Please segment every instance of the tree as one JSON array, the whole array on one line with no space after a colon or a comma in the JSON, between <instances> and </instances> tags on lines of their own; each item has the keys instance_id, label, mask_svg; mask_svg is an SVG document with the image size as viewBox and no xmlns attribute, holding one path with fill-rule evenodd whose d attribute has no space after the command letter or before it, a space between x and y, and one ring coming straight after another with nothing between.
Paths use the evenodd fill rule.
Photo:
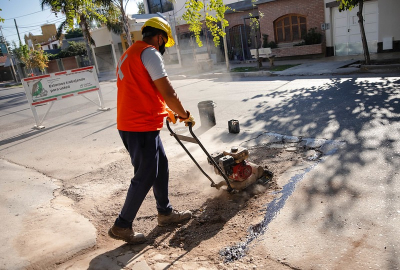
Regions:
<instances>
[{"instance_id":1,"label":"tree","mask_svg":"<svg viewBox=\"0 0 400 270\"><path fill-rule=\"evenodd\" d=\"M85 55L87 53L86 50L85 44L82 42L77 42L71 41L70 43L69 41L69 46L65 49L69 54L71 56L81 55Z\"/></svg>"},{"instance_id":2,"label":"tree","mask_svg":"<svg viewBox=\"0 0 400 270\"><path fill-rule=\"evenodd\" d=\"M341 12L345 10L350 10L358 6L359 8L358 12L357 13L361 36L364 54L365 62L366 65L370 64L370 56L364 28L364 19L362 14L363 10L364 2L366 0L338 0L336 1L340 2L339 8L340 13Z\"/></svg>"},{"instance_id":3,"label":"tree","mask_svg":"<svg viewBox=\"0 0 400 270\"><path fill-rule=\"evenodd\" d=\"M207 27L210 31L213 37L215 47L219 46L221 37L225 37L226 34L224 30L229 25L228 21L224 17L225 12L231 8L224 5L222 0L210 0L210 3L207 4L207 12L205 15L205 19L202 15L200 11L204 9L204 5L201 1L193 0L188 0L185 5L186 11L182 16L185 21L189 24L189 30L194 33L198 46L201 47L203 46L200 36L202 29L204 19ZM215 16L209 13L210 12L214 12Z\"/></svg>"},{"instance_id":4,"label":"tree","mask_svg":"<svg viewBox=\"0 0 400 270\"><path fill-rule=\"evenodd\" d=\"M143 1L139 1L138 3L137 1L138 14L145 14L145 10L144 3Z\"/></svg>"},{"instance_id":5,"label":"tree","mask_svg":"<svg viewBox=\"0 0 400 270\"><path fill-rule=\"evenodd\" d=\"M257 34L257 31L258 33L260 28L259 25L259 19L255 16L252 14L256 12L255 11L256 5L254 4L258 1L256 0L251 0L252 4L253 12L251 12L249 13L250 23L250 28L251 30L250 35L254 38L256 47L256 57L257 67L260 68L262 67L262 58L259 57L259 42ZM261 12L257 12L259 13L258 16L262 18L265 15Z\"/></svg>"},{"instance_id":6,"label":"tree","mask_svg":"<svg viewBox=\"0 0 400 270\"><path fill-rule=\"evenodd\" d=\"M224 5L222 0L211 0L207 5L207 12L205 15L205 20L206 26L210 31L213 37L215 47L219 46L221 36L223 39L224 44L225 58L228 71L229 69L229 65L228 52L226 42L226 36L225 29L229 24L225 17L225 12L231 8ZM185 21L189 24L189 30L194 33L198 46L201 47L203 45L200 38L200 32L201 34L204 18L200 11L204 9L204 5L201 1L193 0L188 0L185 4L186 12L182 16Z\"/></svg>"},{"instance_id":7,"label":"tree","mask_svg":"<svg viewBox=\"0 0 400 270\"><path fill-rule=\"evenodd\" d=\"M37 46L36 50L30 50L27 45L21 45L20 43L20 48L16 49L16 53L18 58L20 59L22 63L24 63L26 68L30 70L32 74L34 68L38 68L43 72L48 65L49 59L48 60L48 55L42 50L40 45Z\"/></svg>"},{"instance_id":8,"label":"tree","mask_svg":"<svg viewBox=\"0 0 400 270\"><path fill-rule=\"evenodd\" d=\"M127 15L126 14L126 4L130 1L128 0L100 0L103 4L105 6L115 6L119 9L121 16L122 26L123 30L125 33L128 44L130 47L132 44L132 38L130 32L129 19ZM124 3L125 1L125 5L124 7Z\"/></svg>"},{"instance_id":9,"label":"tree","mask_svg":"<svg viewBox=\"0 0 400 270\"><path fill-rule=\"evenodd\" d=\"M83 37L82 29L78 28L73 28L75 29L71 29L66 32L65 37L67 39L79 37Z\"/></svg>"},{"instance_id":10,"label":"tree","mask_svg":"<svg viewBox=\"0 0 400 270\"><path fill-rule=\"evenodd\" d=\"M80 56L87 55L86 44L83 42L78 42L71 41L70 40L68 48L62 49L59 53L55 54L50 54L49 57L50 60L58 59L67 57L76 56Z\"/></svg>"},{"instance_id":11,"label":"tree","mask_svg":"<svg viewBox=\"0 0 400 270\"><path fill-rule=\"evenodd\" d=\"M90 33L90 22L95 21L106 23L108 18L103 14L108 14L109 19L112 18L116 18L117 14L114 5L104 5L106 4L104 0L41 0L42 11L47 6L51 8L52 12L57 16L58 13L62 13L66 19L59 27L57 36L59 37L62 29L73 29L75 19L82 31L83 36L86 43L86 47L88 54L90 64L93 64L93 55L89 44L95 45Z\"/></svg>"}]
</instances>

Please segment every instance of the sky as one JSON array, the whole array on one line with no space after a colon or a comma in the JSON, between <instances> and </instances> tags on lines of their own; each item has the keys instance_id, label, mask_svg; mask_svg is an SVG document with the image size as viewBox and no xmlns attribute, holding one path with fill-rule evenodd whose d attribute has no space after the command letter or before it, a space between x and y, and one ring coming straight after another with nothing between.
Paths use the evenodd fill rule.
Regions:
<instances>
[{"instance_id":1,"label":"sky","mask_svg":"<svg viewBox=\"0 0 400 270\"><path fill-rule=\"evenodd\" d=\"M41 25L55 23L57 28L64 18L63 14L58 14L58 17L51 13L49 8L41 9L40 0L0 0L0 17L5 19L4 23L0 23L5 39L11 44L14 40L18 46L19 42L18 37L14 21L14 17L16 20L22 44L25 44L23 35L31 33L34 35L41 35ZM136 0L129 0L127 7L127 14L137 14L137 9Z\"/></svg>"}]
</instances>

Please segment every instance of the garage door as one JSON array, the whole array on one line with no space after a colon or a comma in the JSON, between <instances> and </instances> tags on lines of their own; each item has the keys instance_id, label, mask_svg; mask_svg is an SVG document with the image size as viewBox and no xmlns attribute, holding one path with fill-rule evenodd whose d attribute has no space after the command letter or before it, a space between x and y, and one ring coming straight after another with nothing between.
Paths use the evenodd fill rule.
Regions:
<instances>
[{"instance_id":1,"label":"garage door","mask_svg":"<svg viewBox=\"0 0 400 270\"><path fill-rule=\"evenodd\" d=\"M354 55L363 54L363 49L361 39L360 29L357 16L358 6L350 11L339 12L338 8L333 9L333 20L335 55ZM365 2L363 11L365 32L366 32L366 36L370 53L377 53L378 33L378 21L379 17L378 6L378 1L371 1L369 2Z\"/></svg>"}]
</instances>

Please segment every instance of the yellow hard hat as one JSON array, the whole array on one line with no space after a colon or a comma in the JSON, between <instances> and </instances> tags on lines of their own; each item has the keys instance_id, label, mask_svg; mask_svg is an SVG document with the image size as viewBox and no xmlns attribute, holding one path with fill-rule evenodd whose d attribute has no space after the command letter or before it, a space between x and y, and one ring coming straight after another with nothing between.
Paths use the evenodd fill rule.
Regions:
<instances>
[{"instance_id":1,"label":"yellow hard hat","mask_svg":"<svg viewBox=\"0 0 400 270\"><path fill-rule=\"evenodd\" d=\"M144 27L149 26L158 29L162 30L167 33L168 39L167 44L166 42L165 47L172 47L175 43L174 38L173 40L171 28L168 22L165 20L159 17L153 17L145 22L141 29L142 31Z\"/></svg>"}]
</instances>

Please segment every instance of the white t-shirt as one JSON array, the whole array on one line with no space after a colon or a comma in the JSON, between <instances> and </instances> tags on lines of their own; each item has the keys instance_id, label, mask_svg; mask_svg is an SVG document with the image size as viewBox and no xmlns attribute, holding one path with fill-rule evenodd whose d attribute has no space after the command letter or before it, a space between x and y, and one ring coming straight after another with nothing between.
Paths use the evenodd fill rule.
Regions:
<instances>
[{"instance_id":1,"label":"white t-shirt","mask_svg":"<svg viewBox=\"0 0 400 270\"><path fill-rule=\"evenodd\" d=\"M149 47L151 48L147 48L142 52L141 56L141 60L143 64L149 73L153 81L167 76L167 72L166 72L162 56L160 52L153 47Z\"/></svg>"}]
</instances>

